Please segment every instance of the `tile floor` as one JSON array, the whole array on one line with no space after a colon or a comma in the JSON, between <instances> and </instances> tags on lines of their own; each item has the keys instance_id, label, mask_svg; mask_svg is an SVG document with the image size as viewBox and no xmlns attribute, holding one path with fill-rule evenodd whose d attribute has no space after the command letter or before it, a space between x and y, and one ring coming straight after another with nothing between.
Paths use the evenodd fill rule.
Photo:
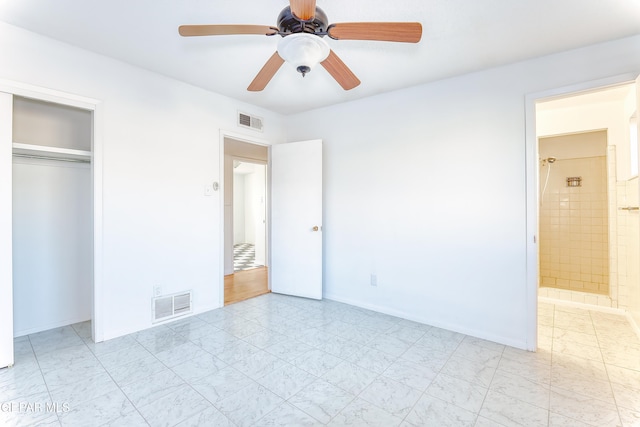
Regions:
<instances>
[{"instance_id":1,"label":"tile floor","mask_svg":"<svg viewBox=\"0 0 640 427\"><path fill-rule=\"evenodd\" d=\"M321 302L270 294L103 343L91 343L88 322L16 339L16 366L0 371L0 426L310 426L321 425L404 426L593 426L640 425L640 341L623 317L545 304L540 305L540 351L530 353L468 336L326 300Z\"/></svg>"}]
</instances>

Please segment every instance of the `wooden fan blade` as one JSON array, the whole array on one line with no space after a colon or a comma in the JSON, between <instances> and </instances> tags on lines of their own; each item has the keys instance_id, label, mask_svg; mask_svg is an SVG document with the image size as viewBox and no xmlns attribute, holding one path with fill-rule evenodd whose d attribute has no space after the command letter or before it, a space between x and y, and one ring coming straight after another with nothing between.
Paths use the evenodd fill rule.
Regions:
<instances>
[{"instance_id":1,"label":"wooden fan blade","mask_svg":"<svg viewBox=\"0 0 640 427\"><path fill-rule=\"evenodd\" d=\"M361 82L355 75L333 51L331 50L329 55L321 64L333 77L342 87L345 90L349 90L358 86Z\"/></svg>"},{"instance_id":2,"label":"wooden fan blade","mask_svg":"<svg viewBox=\"0 0 640 427\"><path fill-rule=\"evenodd\" d=\"M420 41L422 34L422 25L417 22L359 22L357 23L341 23L330 25L328 29L328 35L332 38L340 40L365 40L416 43Z\"/></svg>"},{"instance_id":3,"label":"wooden fan blade","mask_svg":"<svg viewBox=\"0 0 640 427\"><path fill-rule=\"evenodd\" d=\"M249 91L262 91L270 81L282 65L284 61L276 51L270 58L256 76L247 89Z\"/></svg>"},{"instance_id":4,"label":"wooden fan blade","mask_svg":"<svg viewBox=\"0 0 640 427\"><path fill-rule=\"evenodd\" d=\"M268 26L256 25L183 25L179 27L179 34L186 37L195 36L229 35L242 35L246 34L257 35L275 35L278 31L276 28Z\"/></svg>"},{"instance_id":5,"label":"wooden fan blade","mask_svg":"<svg viewBox=\"0 0 640 427\"><path fill-rule=\"evenodd\" d=\"M292 12L295 16L301 20L305 21L309 21L313 19L315 15L316 7L316 0L290 0L290 7Z\"/></svg>"}]
</instances>

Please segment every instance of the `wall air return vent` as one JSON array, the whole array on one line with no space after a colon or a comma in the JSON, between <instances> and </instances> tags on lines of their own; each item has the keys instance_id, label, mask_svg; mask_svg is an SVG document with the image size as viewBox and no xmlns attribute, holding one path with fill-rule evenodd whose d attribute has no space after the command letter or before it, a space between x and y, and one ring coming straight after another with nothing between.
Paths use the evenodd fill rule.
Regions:
<instances>
[{"instance_id":1,"label":"wall air return vent","mask_svg":"<svg viewBox=\"0 0 640 427\"><path fill-rule=\"evenodd\" d=\"M263 130L263 119L259 117L246 114L247 113L238 112L238 126L262 132Z\"/></svg>"},{"instance_id":2,"label":"wall air return vent","mask_svg":"<svg viewBox=\"0 0 640 427\"><path fill-rule=\"evenodd\" d=\"M152 318L154 323L178 317L192 312L192 291L188 291L171 295L152 298Z\"/></svg>"}]
</instances>

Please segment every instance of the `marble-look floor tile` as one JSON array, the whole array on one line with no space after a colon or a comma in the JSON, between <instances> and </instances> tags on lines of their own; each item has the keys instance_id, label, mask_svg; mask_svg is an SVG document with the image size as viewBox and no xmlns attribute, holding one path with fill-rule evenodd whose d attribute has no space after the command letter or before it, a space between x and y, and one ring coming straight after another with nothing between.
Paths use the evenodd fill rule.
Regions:
<instances>
[{"instance_id":1,"label":"marble-look floor tile","mask_svg":"<svg viewBox=\"0 0 640 427\"><path fill-rule=\"evenodd\" d=\"M359 397L395 416L402 418L406 417L414 405L423 394L419 391L387 377L380 376L362 392Z\"/></svg>"},{"instance_id":2,"label":"marble-look floor tile","mask_svg":"<svg viewBox=\"0 0 640 427\"><path fill-rule=\"evenodd\" d=\"M83 340L71 326L65 326L29 335L29 339L36 355L40 356L46 353L84 344Z\"/></svg>"},{"instance_id":3,"label":"marble-look floor tile","mask_svg":"<svg viewBox=\"0 0 640 427\"><path fill-rule=\"evenodd\" d=\"M640 390L640 371L633 370L612 365L606 365L606 369L609 378L612 383L615 383Z\"/></svg>"},{"instance_id":4,"label":"marble-look floor tile","mask_svg":"<svg viewBox=\"0 0 640 427\"><path fill-rule=\"evenodd\" d=\"M139 412L136 410L132 412L129 412L118 418L105 423L100 426L102 427L146 427L150 425L147 422Z\"/></svg>"},{"instance_id":5,"label":"marble-look floor tile","mask_svg":"<svg viewBox=\"0 0 640 427\"><path fill-rule=\"evenodd\" d=\"M361 399L357 398L341 411L328 425L334 427L350 426L385 427L390 427L399 426L403 419L394 416L383 410Z\"/></svg>"},{"instance_id":6,"label":"marble-look floor tile","mask_svg":"<svg viewBox=\"0 0 640 427\"><path fill-rule=\"evenodd\" d=\"M81 361L77 361L72 365L67 365L51 371L43 372L43 375L46 383L49 388L53 388L66 385L74 384L94 375L104 372L104 368L96 358L88 358Z\"/></svg>"},{"instance_id":7,"label":"marble-look floor tile","mask_svg":"<svg viewBox=\"0 0 640 427\"><path fill-rule=\"evenodd\" d=\"M395 337L410 344L414 344L416 342L425 335L426 331L402 325L398 323L393 326L385 332L386 335L390 335Z\"/></svg>"},{"instance_id":8,"label":"marble-look floor tile","mask_svg":"<svg viewBox=\"0 0 640 427\"><path fill-rule=\"evenodd\" d=\"M640 409L633 410L625 408L619 408L619 413L621 421L623 426L627 427L628 426L634 426L632 427L640 426Z\"/></svg>"},{"instance_id":9,"label":"marble-look floor tile","mask_svg":"<svg viewBox=\"0 0 640 427\"><path fill-rule=\"evenodd\" d=\"M589 427L590 425L577 420L566 417L562 415L550 412L549 417L549 424L548 422L549 427Z\"/></svg>"},{"instance_id":10,"label":"marble-look floor tile","mask_svg":"<svg viewBox=\"0 0 640 427\"><path fill-rule=\"evenodd\" d=\"M213 374L226 367L228 365L216 357L208 353L202 354L200 352L196 352L198 355L193 358L171 368L172 370L184 380L188 382L193 382L203 377Z\"/></svg>"},{"instance_id":11,"label":"marble-look floor tile","mask_svg":"<svg viewBox=\"0 0 640 427\"><path fill-rule=\"evenodd\" d=\"M162 352L166 352L188 343L190 341L184 336L179 334L168 328L164 330L157 336L146 339L142 339L138 338L138 342L151 353L156 355Z\"/></svg>"},{"instance_id":12,"label":"marble-look floor tile","mask_svg":"<svg viewBox=\"0 0 640 427\"><path fill-rule=\"evenodd\" d=\"M121 389L138 409L155 401L182 388L184 381L171 370L166 369L134 383L130 383Z\"/></svg>"},{"instance_id":13,"label":"marble-look floor tile","mask_svg":"<svg viewBox=\"0 0 640 427\"><path fill-rule=\"evenodd\" d=\"M204 398L187 385L183 386L170 393L163 396L158 399L153 401L146 405L138 408L140 412L151 427L166 427L173 426L205 410L212 406Z\"/></svg>"},{"instance_id":14,"label":"marble-look floor tile","mask_svg":"<svg viewBox=\"0 0 640 427\"><path fill-rule=\"evenodd\" d=\"M120 390L116 390L75 407L71 407L69 412L63 412L59 414L59 419L62 425L71 427L101 425L112 423L122 419L130 413L135 412L135 408L127 398Z\"/></svg>"},{"instance_id":15,"label":"marble-look floor tile","mask_svg":"<svg viewBox=\"0 0 640 427\"><path fill-rule=\"evenodd\" d=\"M308 385L315 381L317 377L301 369L289 364L285 364L261 377L257 382L282 398L286 400Z\"/></svg>"},{"instance_id":16,"label":"marble-look floor tile","mask_svg":"<svg viewBox=\"0 0 640 427\"><path fill-rule=\"evenodd\" d=\"M377 377L376 373L360 367L352 363L345 361L335 367L323 375L324 380L353 394L358 394L368 386Z\"/></svg>"},{"instance_id":17,"label":"marble-look floor tile","mask_svg":"<svg viewBox=\"0 0 640 427\"><path fill-rule=\"evenodd\" d=\"M440 371L441 373L467 381L485 387L489 387L497 369L493 364L493 361L485 362L474 361L453 355L447 362Z\"/></svg>"},{"instance_id":18,"label":"marble-look floor tile","mask_svg":"<svg viewBox=\"0 0 640 427\"><path fill-rule=\"evenodd\" d=\"M261 349L265 349L265 348L278 343L284 341L288 339L286 336L273 331L266 329L257 332L243 338L244 341Z\"/></svg>"},{"instance_id":19,"label":"marble-look floor tile","mask_svg":"<svg viewBox=\"0 0 640 427\"><path fill-rule=\"evenodd\" d=\"M290 427L294 426L299 427L319 427L324 425L315 419L287 402L284 402L279 406L252 425L255 427Z\"/></svg>"},{"instance_id":20,"label":"marble-look floor tile","mask_svg":"<svg viewBox=\"0 0 640 427\"><path fill-rule=\"evenodd\" d=\"M226 363L231 365L248 357L254 354L262 351L262 350L243 341L240 340L236 342L225 347L223 351L215 354L219 359Z\"/></svg>"},{"instance_id":21,"label":"marble-look floor tile","mask_svg":"<svg viewBox=\"0 0 640 427\"><path fill-rule=\"evenodd\" d=\"M381 374L398 358L387 353L367 347L364 347L344 358L348 361L373 372Z\"/></svg>"},{"instance_id":22,"label":"marble-look floor tile","mask_svg":"<svg viewBox=\"0 0 640 427\"><path fill-rule=\"evenodd\" d=\"M38 426L49 423L51 426L53 416L57 418L56 413L51 411L47 406L53 403L48 392L44 392L30 396L26 399L20 398L7 400L3 399L0 403L0 426Z\"/></svg>"},{"instance_id":23,"label":"marble-look floor tile","mask_svg":"<svg viewBox=\"0 0 640 427\"><path fill-rule=\"evenodd\" d=\"M460 357L475 362L480 363L486 366L497 367L502 355L502 349L498 350L489 349L485 346L480 345L472 341L462 341L453 354L453 356Z\"/></svg>"},{"instance_id":24,"label":"marble-look floor tile","mask_svg":"<svg viewBox=\"0 0 640 427\"><path fill-rule=\"evenodd\" d=\"M619 408L621 407L629 410L636 411L640 411L640 390L616 383L612 383L611 386L612 386L615 399L615 402Z\"/></svg>"},{"instance_id":25,"label":"marble-look floor tile","mask_svg":"<svg viewBox=\"0 0 640 427\"><path fill-rule=\"evenodd\" d=\"M151 354L147 354L146 356L132 361L123 365L119 365L113 366L106 370L120 387L125 386L129 384L141 381L148 377L167 369L164 364L159 361Z\"/></svg>"},{"instance_id":26,"label":"marble-look floor tile","mask_svg":"<svg viewBox=\"0 0 640 427\"><path fill-rule=\"evenodd\" d=\"M312 350L315 348L296 340L288 339L272 345L265 348L265 350L273 355L282 359L288 362L291 362Z\"/></svg>"},{"instance_id":27,"label":"marble-look floor tile","mask_svg":"<svg viewBox=\"0 0 640 427\"><path fill-rule=\"evenodd\" d=\"M600 362L603 361L603 357L600 348L571 341L554 340L553 345L553 353L561 353L564 355L570 355L576 357L592 360Z\"/></svg>"},{"instance_id":28,"label":"marble-look floor tile","mask_svg":"<svg viewBox=\"0 0 640 427\"><path fill-rule=\"evenodd\" d=\"M401 359L416 363L430 368L436 372L440 370L450 358L454 351L443 351L435 350L432 348L417 344L412 346L404 353L399 357Z\"/></svg>"},{"instance_id":29,"label":"marble-look floor tile","mask_svg":"<svg viewBox=\"0 0 640 427\"><path fill-rule=\"evenodd\" d=\"M196 357L205 357L211 354L191 342L187 342L183 344L167 350L164 350L155 354L155 357L168 367L171 368L181 365Z\"/></svg>"},{"instance_id":30,"label":"marble-look floor tile","mask_svg":"<svg viewBox=\"0 0 640 427\"><path fill-rule=\"evenodd\" d=\"M411 347L412 343L409 343L399 338L389 335L384 334L376 337L367 343L367 347L372 348L396 357L400 356Z\"/></svg>"},{"instance_id":31,"label":"marble-look floor tile","mask_svg":"<svg viewBox=\"0 0 640 427\"><path fill-rule=\"evenodd\" d=\"M255 382L248 377L232 367L227 367L215 373L199 379L191 383L193 388L210 402L215 405L222 400Z\"/></svg>"},{"instance_id":32,"label":"marble-look floor tile","mask_svg":"<svg viewBox=\"0 0 640 427\"><path fill-rule=\"evenodd\" d=\"M0 403L5 401L37 395L48 392L48 390L41 372L37 369L31 369L22 373L17 373L11 372L12 375L6 375L0 376ZM16 369L13 367L0 370L0 375L4 371L8 371Z\"/></svg>"},{"instance_id":33,"label":"marble-look floor tile","mask_svg":"<svg viewBox=\"0 0 640 427\"><path fill-rule=\"evenodd\" d=\"M590 346L595 347L599 346L598 338L593 334L587 334L566 329L554 328L553 331L553 339L556 341L568 342L572 342Z\"/></svg>"},{"instance_id":34,"label":"marble-look floor tile","mask_svg":"<svg viewBox=\"0 0 640 427\"><path fill-rule=\"evenodd\" d=\"M439 374L431 384L427 390L427 394L472 412L478 413L481 407L488 389L447 375Z\"/></svg>"},{"instance_id":35,"label":"marble-look floor tile","mask_svg":"<svg viewBox=\"0 0 640 427\"><path fill-rule=\"evenodd\" d=\"M408 386L422 391L426 390L436 376L438 371L428 366L402 359L399 359L395 362L384 371L383 375L402 383Z\"/></svg>"},{"instance_id":36,"label":"marble-look floor tile","mask_svg":"<svg viewBox=\"0 0 640 427\"><path fill-rule=\"evenodd\" d=\"M57 369L61 366L83 365L88 360L92 361L96 359L94 355L84 343L64 348L57 351L43 354L38 356L38 362L42 371L45 372L51 371Z\"/></svg>"},{"instance_id":37,"label":"marble-look floor tile","mask_svg":"<svg viewBox=\"0 0 640 427\"><path fill-rule=\"evenodd\" d=\"M476 419L476 414L428 395L423 395L405 419L410 425L418 427L427 426L450 427L473 427Z\"/></svg>"},{"instance_id":38,"label":"marble-look floor tile","mask_svg":"<svg viewBox=\"0 0 640 427\"><path fill-rule=\"evenodd\" d=\"M236 369L253 379L256 380L264 376L285 365L287 363L279 358L265 351L261 350L231 365Z\"/></svg>"},{"instance_id":39,"label":"marble-look floor tile","mask_svg":"<svg viewBox=\"0 0 640 427\"><path fill-rule=\"evenodd\" d=\"M322 376L327 372L335 367L343 361L341 358L334 356L317 349L314 349L291 361L294 365L308 372L318 376Z\"/></svg>"},{"instance_id":40,"label":"marble-look floor tile","mask_svg":"<svg viewBox=\"0 0 640 427\"><path fill-rule=\"evenodd\" d=\"M105 394L111 393L119 390L118 386L105 371L96 375L84 379L71 385L51 388L50 393L53 401L58 402L65 402L74 407L76 407L83 403L97 398Z\"/></svg>"},{"instance_id":41,"label":"marble-look floor tile","mask_svg":"<svg viewBox=\"0 0 640 427\"><path fill-rule=\"evenodd\" d=\"M94 342L90 339L84 339L85 344L89 349L93 353L97 355L102 355L113 352L122 350L136 345L137 341L133 335L129 335L117 338L97 343Z\"/></svg>"},{"instance_id":42,"label":"marble-look floor tile","mask_svg":"<svg viewBox=\"0 0 640 427\"><path fill-rule=\"evenodd\" d=\"M112 369L112 368L130 363L133 361L147 357L151 354L147 349L137 342L136 344L130 347L102 355L98 354L97 357L102 365L108 370Z\"/></svg>"},{"instance_id":43,"label":"marble-look floor tile","mask_svg":"<svg viewBox=\"0 0 640 427\"><path fill-rule=\"evenodd\" d=\"M567 372L562 369L556 369L552 368L551 386L587 396L613 404L615 404L614 397L612 390L611 383L606 380L597 379L584 374L580 375L580 372Z\"/></svg>"},{"instance_id":44,"label":"marble-look floor tile","mask_svg":"<svg viewBox=\"0 0 640 427\"><path fill-rule=\"evenodd\" d=\"M550 411L588 424L600 426L615 426L621 424L616 406L597 399L580 395L579 394L552 387L550 402Z\"/></svg>"},{"instance_id":45,"label":"marble-look floor tile","mask_svg":"<svg viewBox=\"0 0 640 427\"><path fill-rule=\"evenodd\" d=\"M324 424L328 423L334 417L356 397L354 395L339 388L323 380L318 380L306 387L289 399L289 403L318 420Z\"/></svg>"},{"instance_id":46,"label":"marble-look floor tile","mask_svg":"<svg viewBox=\"0 0 640 427\"><path fill-rule=\"evenodd\" d=\"M545 409L549 409L550 389L549 385L537 383L522 377L512 374L500 371L495 374L490 386L490 390L501 393L501 394L514 397L523 402Z\"/></svg>"},{"instance_id":47,"label":"marble-look floor tile","mask_svg":"<svg viewBox=\"0 0 640 427\"><path fill-rule=\"evenodd\" d=\"M238 426L242 427L251 425L283 403L284 400L259 384L254 383L221 401L216 404L217 408L234 423Z\"/></svg>"},{"instance_id":48,"label":"marble-look floor tile","mask_svg":"<svg viewBox=\"0 0 640 427\"><path fill-rule=\"evenodd\" d=\"M494 420L506 426L547 426L549 414L549 410L529 404L510 396L491 390L490 389L480 411L480 415L488 419Z\"/></svg>"},{"instance_id":49,"label":"marble-look floor tile","mask_svg":"<svg viewBox=\"0 0 640 427\"><path fill-rule=\"evenodd\" d=\"M210 407L196 414L177 424L176 427L199 427L204 426L227 427L234 427L233 423L223 414L219 410L214 407Z\"/></svg>"}]
</instances>

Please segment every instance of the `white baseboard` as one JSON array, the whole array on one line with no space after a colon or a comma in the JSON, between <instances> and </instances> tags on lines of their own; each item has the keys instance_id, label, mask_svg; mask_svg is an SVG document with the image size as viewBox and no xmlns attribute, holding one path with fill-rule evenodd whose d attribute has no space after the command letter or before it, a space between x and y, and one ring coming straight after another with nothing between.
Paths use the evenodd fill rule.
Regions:
<instances>
[{"instance_id":1,"label":"white baseboard","mask_svg":"<svg viewBox=\"0 0 640 427\"><path fill-rule=\"evenodd\" d=\"M451 324L420 316L414 316L405 312L387 307L364 303L337 295L330 293L326 293L324 298L385 314L420 323L436 327L490 341L524 350L527 350L526 341L514 340L488 333L484 331L461 327L459 325Z\"/></svg>"}]
</instances>

